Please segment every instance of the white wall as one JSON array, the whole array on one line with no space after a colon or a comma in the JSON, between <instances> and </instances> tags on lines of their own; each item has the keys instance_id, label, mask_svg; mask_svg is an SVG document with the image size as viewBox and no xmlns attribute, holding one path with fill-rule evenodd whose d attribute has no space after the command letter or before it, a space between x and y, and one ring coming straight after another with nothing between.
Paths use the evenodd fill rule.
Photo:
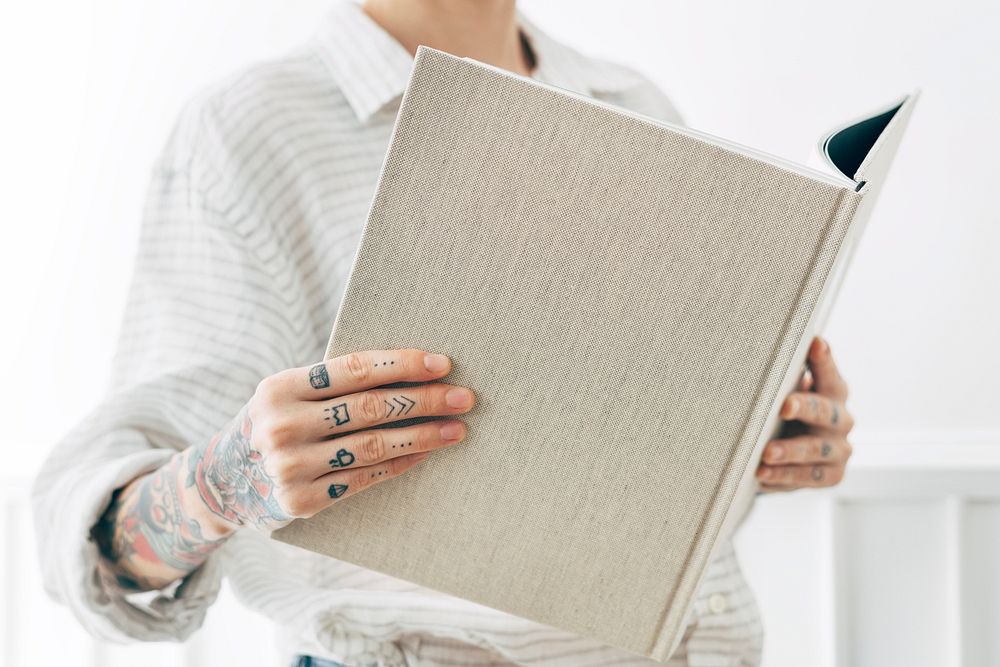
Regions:
<instances>
[{"instance_id":1,"label":"white wall","mask_svg":"<svg viewBox=\"0 0 1000 667\"><path fill-rule=\"evenodd\" d=\"M976 471L1000 468L999 307L1000 212L991 191L1000 180L1000 39L1000 3L975 0L952 2L700 2L525 0L522 5L543 27L583 49L638 66L663 86L691 125L801 161L824 129L919 86L923 95L826 334L853 392L849 404L857 419L853 468L864 488L905 465L918 485L942 468ZM22 480L34 470L50 443L89 410L102 391L130 271L138 221L150 165L181 105L195 90L249 61L270 56L306 36L327 3L322 0L92 1L40 0L0 5L0 75L5 93L0 108L0 215L7 238L0 245L0 292L7 316L0 330L3 478ZM764 605L768 629L767 665L827 664L836 639L829 628L852 601L835 605L836 583L815 581L844 565L859 577L876 575L892 564L876 558L835 564L832 541L844 515L851 536L864 540L884 515L831 510L830 493L802 492L761 502L740 540L740 551ZM9 665L38 649L42 665L66 646L87 646L67 615L36 596L15 611L7 605L0 635ZM925 513L933 525L995 525L992 504L947 520L955 495L962 496L963 477ZM4 558L32 566L30 544L5 544ZM957 553L977 563L1000 542L979 542ZM960 627L945 636L944 654L954 663ZM23 525L18 503L6 511L6 521ZM27 596L38 588L18 579ZM55 630L44 630L42 619L54 619ZM44 643L54 633L65 641Z\"/></svg>"}]
</instances>

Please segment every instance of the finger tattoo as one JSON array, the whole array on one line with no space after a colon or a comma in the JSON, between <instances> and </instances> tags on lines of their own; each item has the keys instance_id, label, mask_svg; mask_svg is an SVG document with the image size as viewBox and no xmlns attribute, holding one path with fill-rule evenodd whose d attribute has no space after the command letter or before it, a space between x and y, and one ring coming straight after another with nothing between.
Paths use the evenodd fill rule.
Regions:
<instances>
[{"instance_id":1,"label":"finger tattoo","mask_svg":"<svg viewBox=\"0 0 1000 667\"><path fill-rule=\"evenodd\" d=\"M825 458L829 456L832 450L832 446L827 440L823 440L821 446L821 452L820 450L821 457Z\"/></svg>"},{"instance_id":2,"label":"finger tattoo","mask_svg":"<svg viewBox=\"0 0 1000 667\"><path fill-rule=\"evenodd\" d=\"M328 489L328 494L330 498L338 498L345 494L349 486L345 484L331 484Z\"/></svg>"},{"instance_id":3,"label":"finger tattoo","mask_svg":"<svg viewBox=\"0 0 1000 667\"><path fill-rule=\"evenodd\" d=\"M816 481L822 480L823 476L823 470L822 466L818 465L814 465L812 468L812 478Z\"/></svg>"},{"instance_id":4,"label":"finger tattoo","mask_svg":"<svg viewBox=\"0 0 1000 667\"><path fill-rule=\"evenodd\" d=\"M399 395L391 400L393 401L383 400L386 406L386 410L385 419L394 415L401 416L409 412L416 403L415 401L403 395Z\"/></svg>"},{"instance_id":5,"label":"finger tattoo","mask_svg":"<svg viewBox=\"0 0 1000 667\"><path fill-rule=\"evenodd\" d=\"M312 367L309 372L311 386L315 389L329 388L330 384L328 373L325 363L320 363Z\"/></svg>"},{"instance_id":6,"label":"finger tattoo","mask_svg":"<svg viewBox=\"0 0 1000 667\"><path fill-rule=\"evenodd\" d=\"M809 397L810 408L813 415L815 416L819 414L818 404L817 399L813 396Z\"/></svg>"},{"instance_id":7,"label":"finger tattoo","mask_svg":"<svg viewBox=\"0 0 1000 667\"><path fill-rule=\"evenodd\" d=\"M354 454L343 448L336 453L336 456L329 461L329 465L333 468L342 468L351 465L355 460Z\"/></svg>"},{"instance_id":8,"label":"finger tattoo","mask_svg":"<svg viewBox=\"0 0 1000 667\"><path fill-rule=\"evenodd\" d=\"M329 416L324 417L324 420L335 422L329 426L331 429L337 426L348 423L350 421L350 417L346 403L341 403L331 407L324 408L324 412L329 414Z\"/></svg>"},{"instance_id":9,"label":"finger tattoo","mask_svg":"<svg viewBox=\"0 0 1000 667\"><path fill-rule=\"evenodd\" d=\"M831 423L835 425L838 421L839 417L839 412L837 406L833 406L832 408Z\"/></svg>"}]
</instances>

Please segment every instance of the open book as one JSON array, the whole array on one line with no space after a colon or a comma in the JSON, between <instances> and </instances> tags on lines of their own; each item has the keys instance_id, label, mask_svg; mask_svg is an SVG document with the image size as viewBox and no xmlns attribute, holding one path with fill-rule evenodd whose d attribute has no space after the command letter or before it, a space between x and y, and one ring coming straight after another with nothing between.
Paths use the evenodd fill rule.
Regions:
<instances>
[{"instance_id":1,"label":"open book","mask_svg":"<svg viewBox=\"0 0 1000 667\"><path fill-rule=\"evenodd\" d=\"M463 444L438 451L417 468L272 533L274 538L662 661L674 651L712 551L737 528L757 489L754 473L763 447L780 425L779 406L801 376L810 340L822 327L915 104L916 93L831 133L821 144L829 169L821 171L470 60L419 47L329 344L327 358L358 350L417 347L451 355L454 371L444 380L473 388L478 404L463 417L470 429Z\"/></svg>"}]
</instances>

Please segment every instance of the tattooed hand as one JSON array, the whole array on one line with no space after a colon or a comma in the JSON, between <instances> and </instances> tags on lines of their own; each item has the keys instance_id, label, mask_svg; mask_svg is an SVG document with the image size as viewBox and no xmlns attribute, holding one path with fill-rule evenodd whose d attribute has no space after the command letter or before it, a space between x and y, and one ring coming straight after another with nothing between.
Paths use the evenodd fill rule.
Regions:
<instances>
[{"instance_id":1,"label":"tattooed hand","mask_svg":"<svg viewBox=\"0 0 1000 667\"><path fill-rule=\"evenodd\" d=\"M195 569L240 526L270 530L286 524L296 517L309 517L335 502L401 474L427 457L430 451L461 442L467 429L460 419L438 419L404 427L372 428L405 418L456 415L469 411L476 399L468 388L435 382L450 371L449 357L413 349L356 352L310 366L282 371L259 382L254 395L233 420L208 443L179 452L162 468L135 480L118 493L93 533L106 559L103 574L126 586L142 589L160 588ZM421 385L404 388L378 388L398 382L426 382Z\"/></svg>"},{"instance_id":2,"label":"tattooed hand","mask_svg":"<svg viewBox=\"0 0 1000 667\"><path fill-rule=\"evenodd\" d=\"M787 397L780 413L786 421L783 425L781 436L767 443L757 475L762 491L786 491L804 487L822 487L833 486L842 480L852 447L846 438L855 423L845 405L848 389L833 360L828 343L819 337L815 337L809 350L808 367L797 390Z\"/></svg>"},{"instance_id":3,"label":"tattooed hand","mask_svg":"<svg viewBox=\"0 0 1000 667\"><path fill-rule=\"evenodd\" d=\"M448 373L451 364L445 355L428 355L417 349L370 351L342 356L314 366L283 371L260 382L254 396L229 427L189 459L188 480L212 514L233 525L275 528L296 517L309 517L337 500L400 474L428 456L430 450L457 443L465 436L464 423L459 420L433 421L403 428L373 429L369 427L404 418L463 413L472 407L474 397L470 389L437 383L408 388L370 389L387 383L429 381Z\"/></svg>"}]
</instances>

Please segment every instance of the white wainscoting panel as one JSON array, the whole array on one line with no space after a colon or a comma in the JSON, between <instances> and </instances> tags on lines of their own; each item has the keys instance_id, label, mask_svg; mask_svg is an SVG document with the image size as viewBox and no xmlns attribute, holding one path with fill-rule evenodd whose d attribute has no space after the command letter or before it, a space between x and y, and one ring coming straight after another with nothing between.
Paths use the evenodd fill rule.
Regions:
<instances>
[{"instance_id":1,"label":"white wainscoting panel","mask_svg":"<svg viewBox=\"0 0 1000 667\"><path fill-rule=\"evenodd\" d=\"M940 435L892 433L857 437L846 477L838 487L761 496L736 540L741 562L759 599L765 626L765 666L817 665L823 667L1000 667L1000 434L984 433Z\"/></svg>"},{"instance_id":2,"label":"white wainscoting panel","mask_svg":"<svg viewBox=\"0 0 1000 667\"><path fill-rule=\"evenodd\" d=\"M949 664L950 649L947 629L952 608L949 604L948 521L945 504L935 500L848 500L838 503L835 526L838 593L838 664L860 667L882 667L888 665Z\"/></svg>"},{"instance_id":3,"label":"white wainscoting panel","mask_svg":"<svg viewBox=\"0 0 1000 667\"><path fill-rule=\"evenodd\" d=\"M967 501L962 519L962 571L963 624L961 636L962 648L967 667L995 667L1000 665L1000 572L1000 501L985 499Z\"/></svg>"}]
</instances>

